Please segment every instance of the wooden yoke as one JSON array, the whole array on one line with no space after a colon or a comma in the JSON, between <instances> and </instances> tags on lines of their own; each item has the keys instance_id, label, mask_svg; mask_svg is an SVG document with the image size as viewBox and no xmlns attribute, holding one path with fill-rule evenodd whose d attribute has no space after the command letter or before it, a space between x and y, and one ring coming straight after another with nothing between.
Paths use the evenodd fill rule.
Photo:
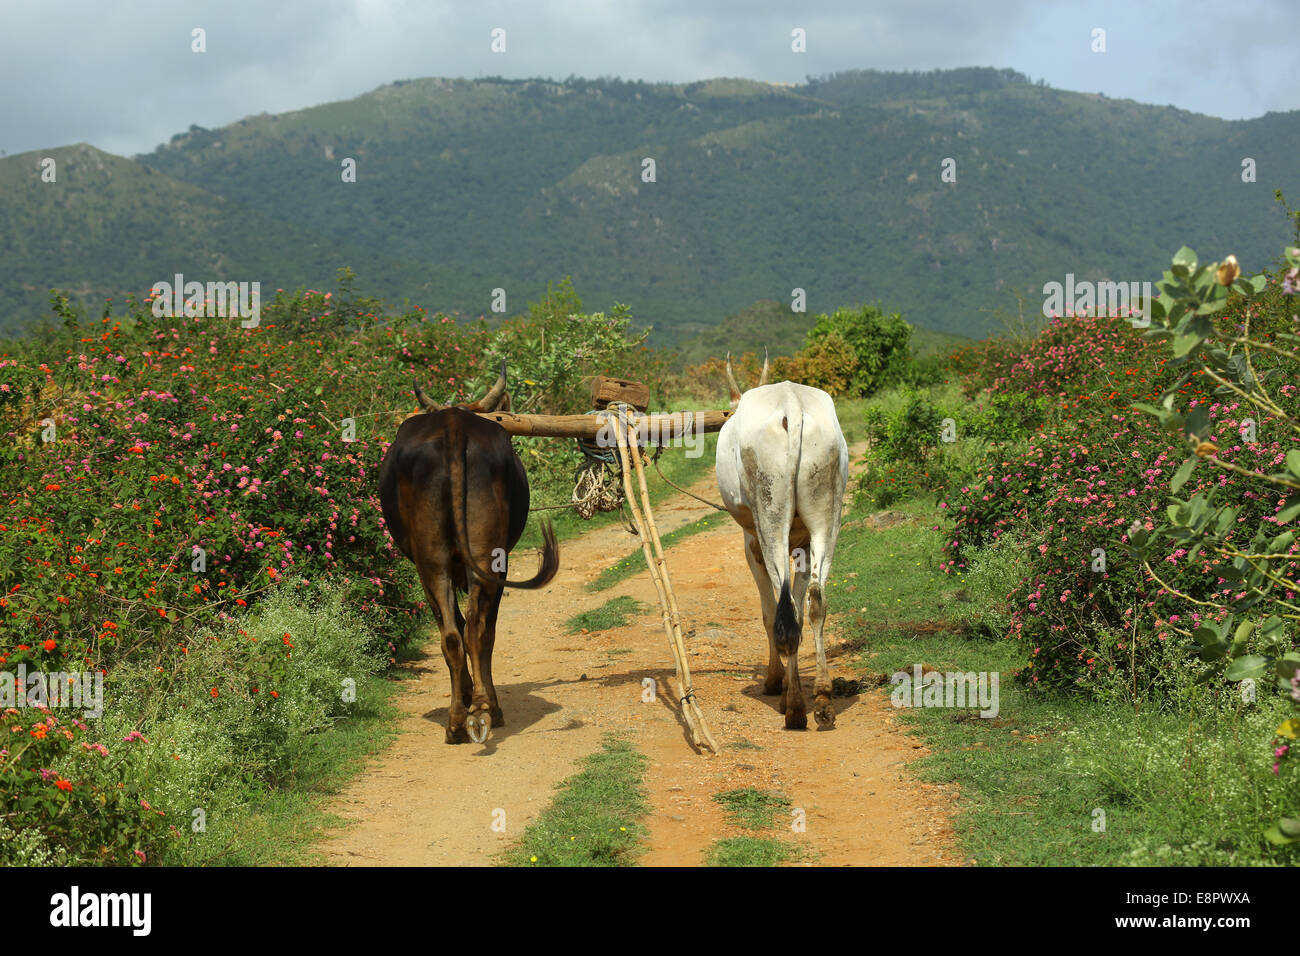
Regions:
<instances>
[{"instance_id":1,"label":"wooden yoke","mask_svg":"<svg viewBox=\"0 0 1300 956\"><path fill-rule=\"evenodd\" d=\"M733 413L732 409L645 414L649 404L649 387L641 383L599 376L593 382L592 394L593 404L597 410L603 410L612 402L619 402L637 410L627 416L627 430L636 434L637 444L645 445L649 438L660 444L678 438L697 428L703 432L717 432ZM604 447L613 448L616 442L609 415L521 415L508 412L479 412L481 416L498 423L512 435L582 439L592 443L602 438Z\"/></svg>"},{"instance_id":2,"label":"wooden yoke","mask_svg":"<svg viewBox=\"0 0 1300 956\"><path fill-rule=\"evenodd\" d=\"M615 443L612 429L607 422L613 414L552 416L540 415L519 415L507 412L485 412L478 415L501 425L509 434L542 437L574 438L594 441L599 437L608 437L613 448ZM661 442L681 437L696 427L703 432L717 432L733 413L734 409L652 414L648 415L636 414L628 416L629 429L636 432L638 444L644 444L647 436L655 436Z\"/></svg>"}]
</instances>

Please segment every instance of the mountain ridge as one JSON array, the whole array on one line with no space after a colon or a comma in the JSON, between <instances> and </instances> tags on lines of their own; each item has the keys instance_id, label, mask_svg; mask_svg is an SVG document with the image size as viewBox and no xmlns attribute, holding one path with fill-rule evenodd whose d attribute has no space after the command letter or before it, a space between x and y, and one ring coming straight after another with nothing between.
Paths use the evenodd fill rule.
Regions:
<instances>
[{"instance_id":1,"label":"mountain ridge","mask_svg":"<svg viewBox=\"0 0 1300 956\"><path fill-rule=\"evenodd\" d=\"M1233 251L1249 269L1266 267L1285 221L1273 203L1273 189L1299 187L1300 111L1234 121L1032 84L1014 71L975 68L912 75L853 70L790 87L733 77L673 85L614 80L413 79L396 81L358 97L278 114L257 114L212 131L194 126L149 153L103 160L60 164L60 184L42 184L33 159L94 147L64 147L0 159L0 252L10 267L0 279L0 327L29 328L54 283L88 299L146 290L149 282L192 267L212 279L262 280L264 287L330 287L339 266L354 268L361 291L461 315L491 314L492 289L505 288L511 315L544 291L547 282L568 274L588 302L626 302L660 345L686 340L761 299L789 302L795 288L805 289L809 313L874 301L923 327L975 337L991 332L990 309L1011 304L1013 288L1038 301L1043 283L1064 278L1150 279L1183 243L1213 256ZM1257 161L1259 183L1240 182L1242 157ZM341 182L340 163L356 160L356 183ZM944 159L956 160L956 183L940 180ZM655 182L643 181L644 159L654 159Z\"/></svg>"}]
</instances>

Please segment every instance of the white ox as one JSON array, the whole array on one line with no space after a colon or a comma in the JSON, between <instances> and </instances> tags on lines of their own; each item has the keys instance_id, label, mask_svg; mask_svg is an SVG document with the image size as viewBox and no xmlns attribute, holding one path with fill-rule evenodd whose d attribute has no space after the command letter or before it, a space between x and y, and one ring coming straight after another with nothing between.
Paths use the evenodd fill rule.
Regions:
<instances>
[{"instance_id":1,"label":"white ox","mask_svg":"<svg viewBox=\"0 0 1300 956\"><path fill-rule=\"evenodd\" d=\"M758 386L741 395L732 375L729 355L726 370L736 411L722 428L718 439L716 472L724 506L744 531L745 553L761 596L763 619L769 642L769 663L763 690L767 695L781 694L780 707L787 729L806 729L806 706L797 666L805 595L816 648L817 662L814 715L819 725L833 727L832 689L822 636L826 610L824 592L840 527L841 506L848 476L848 452L831 397L822 390L787 381L766 386L767 362Z\"/></svg>"}]
</instances>

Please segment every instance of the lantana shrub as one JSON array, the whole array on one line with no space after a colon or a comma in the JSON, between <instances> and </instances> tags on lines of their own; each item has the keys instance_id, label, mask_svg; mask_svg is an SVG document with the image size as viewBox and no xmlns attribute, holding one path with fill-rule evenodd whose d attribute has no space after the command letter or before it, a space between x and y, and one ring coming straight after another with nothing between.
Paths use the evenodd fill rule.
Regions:
<instances>
[{"instance_id":1,"label":"lantana shrub","mask_svg":"<svg viewBox=\"0 0 1300 956\"><path fill-rule=\"evenodd\" d=\"M359 682L428 631L424 593L384 527L377 489L378 467L401 420L416 410L413 381L439 402L463 401L487 389L503 356L522 396L545 385L530 377L525 344L558 309L549 297L532 323L526 316L498 336L483 321L463 323L415 309L383 317L354 295L346 275L339 294L280 290L263 305L256 325L223 314L156 316L149 299L128 301L124 314L88 319L57 294L51 298L59 323L46 323L31 340L0 343L0 669L95 674L105 681L105 716L87 719L20 706L6 716L10 745L0 744L0 814L28 862L133 863L171 856L189 821L159 818L157 810L189 814L182 799L164 800L150 790L163 768L201 766L177 792L194 801L205 786L210 804L222 785L260 789L286 780L294 742L333 723L345 678ZM640 347L621 308L609 316L562 317L564 369L577 374L622 373ZM329 592L334 610L316 638L282 626L275 641L246 637L292 609L275 601ZM322 636L333 629L361 642L343 672L333 665L338 649ZM130 762L169 735L173 743L147 775ZM365 617L364 632L341 629L344 613ZM118 733L125 720L141 737ZM82 820L98 804L96 820Z\"/></svg>"}]
</instances>

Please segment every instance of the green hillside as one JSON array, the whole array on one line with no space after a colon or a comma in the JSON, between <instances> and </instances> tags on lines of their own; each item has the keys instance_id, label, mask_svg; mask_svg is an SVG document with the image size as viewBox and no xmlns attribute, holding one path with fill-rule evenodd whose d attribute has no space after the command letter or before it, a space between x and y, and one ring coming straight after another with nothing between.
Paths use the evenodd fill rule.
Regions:
<instances>
[{"instance_id":1,"label":"green hillside","mask_svg":"<svg viewBox=\"0 0 1300 956\"><path fill-rule=\"evenodd\" d=\"M760 354L766 349L770 356L792 356L805 346L807 333L815 323L815 316L805 313L796 313L787 305L768 299L755 302L739 312L729 315L714 326L703 330L677 345L677 354L686 365L722 356L729 352L739 355L748 352ZM911 340L913 354L920 358L938 354L945 354L971 341L967 336L928 329L914 324Z\"/></svg>"},{"instance_id":2,"label":"green hillside","mask_svg":"<svg viewBox=\"0 0 1300 956\"><path fill-rule=\"evenodd\" d=\"M760 299L789 305L793 289L805 289L808 315L853 302L878 302L923 327L977 337L995 328L989 310L1009 305L1015 288L1041 302L1042 283L1065 278L1138 280L1131 264L1162 261L1181 244L1234 250L1248 269L1265 266L1280 219L1272 191L1300 189L1300 112L1236 122L1032 84L1011 70L973 69L918 74L845 73L790 87L733 79L674 85L616 81L468 80L424 79L394 83L354 99L284 114L252 116L216 131L192 127L152 153L126 161L78 146L41 155L82 151L54 184L40 183L36 154L0 159L0 245L8 267L0 284L0 326L28 326L55 284L91 298L136 289L177 271L202 270L204 279L260 279L271 286L322 285L344 264L355 269L365 292L470 315L489 313L493 288L505 288L510 314L543 292L547 281L568 274L592 301L626 301L661 345L684 341ZM1241 183L1242 157L1256 160L1258 183ZM956 160L956 183L939 179L944 158ZM356 160L356 183L342 182L340 163ZM656 182L641 179L644 159L654 159Z\"/></svg>"}]
</instances>

